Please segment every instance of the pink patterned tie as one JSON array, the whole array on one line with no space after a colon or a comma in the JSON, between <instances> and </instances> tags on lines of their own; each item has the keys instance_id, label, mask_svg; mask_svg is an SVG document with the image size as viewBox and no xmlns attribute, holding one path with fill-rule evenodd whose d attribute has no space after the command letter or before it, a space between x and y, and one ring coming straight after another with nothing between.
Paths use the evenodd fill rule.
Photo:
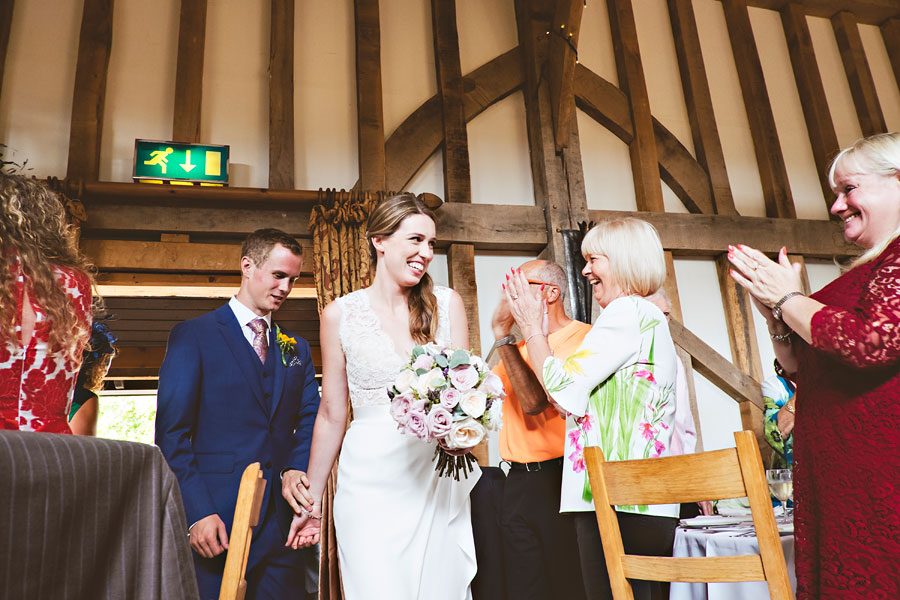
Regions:
<instances>
[{"instance_id":1,"label":"pink patterned tie","mask_svg":"<svg viewBox=\"0 0 900 600\"><path fill-rule=\"evenodd\" d=\"M266 332L268 325L264 318L258 318L248 323L248 327L253 331L254 335L252 346L257 355L262 363L265 364L268 348L268 342Z\"/></svg>"}]
</instances>

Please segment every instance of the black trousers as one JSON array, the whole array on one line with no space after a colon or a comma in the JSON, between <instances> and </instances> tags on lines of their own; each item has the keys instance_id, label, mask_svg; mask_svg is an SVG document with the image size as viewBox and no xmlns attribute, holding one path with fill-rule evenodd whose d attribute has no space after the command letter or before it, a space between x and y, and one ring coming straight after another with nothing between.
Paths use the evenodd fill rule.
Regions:
<instances>
[{"instance_id":1,"label":"black trousers","mask_svg":"<svg viewBox=\"0 0 900 600\"><path fill-rule=\"evenodd\" d=\"M673 518L617 512L619 525L622 535L625 553L653 556L671 556L678 519ZM586 593L589 600L612 600L612 594L595 512L580 512L574 514L576 532ZM668 598L668 585L661 582L654 582L631 580L635 600L663 600Z\"/></svg>"},{"instance_id":2,"label":"black trousers","mask_svg":"<svg viewBox=\"0 0 900 600\"><path fill-rule=\"evenodd\" d=\"M559 514L562 465L552 465L535 472L510 469L504 487L501 526L503 536L504 554L508 596L511 600L563 598L567 600L581 600L585 597L582 581L574 524L572 514Z\"/></svg>"}]
</instances>

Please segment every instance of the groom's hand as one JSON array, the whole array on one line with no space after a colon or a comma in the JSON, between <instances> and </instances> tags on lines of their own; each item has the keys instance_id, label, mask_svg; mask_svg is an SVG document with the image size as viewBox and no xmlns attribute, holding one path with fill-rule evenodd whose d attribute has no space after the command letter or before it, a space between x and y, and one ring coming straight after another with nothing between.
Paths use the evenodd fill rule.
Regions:
<instances>
[{"instance_id":1,"label":"groom's hand","mask_svg":"<svg viewBox=\"0 0 900 600\"><path fill-rule=\"evenodd\" d=\"M212 558L224 552L228 547L228 540L226 528L223 522L217 514L212 514L200 520L192 526L189 533L191 546L194 551L204 558Z\"/></svg>"},{"instance_id":2,"label":"groom's hand","mask_svg":"<svg viewBox=\"0 0 900 600\"><path fill-rule=\"evenodd\" d=\"M285 470L282 476L282 495L295 513L301 513L301 505L308 510L312 508L313 500L308 490L309 482L306 473L295 469Z\"/></svg>"}]
</instances>

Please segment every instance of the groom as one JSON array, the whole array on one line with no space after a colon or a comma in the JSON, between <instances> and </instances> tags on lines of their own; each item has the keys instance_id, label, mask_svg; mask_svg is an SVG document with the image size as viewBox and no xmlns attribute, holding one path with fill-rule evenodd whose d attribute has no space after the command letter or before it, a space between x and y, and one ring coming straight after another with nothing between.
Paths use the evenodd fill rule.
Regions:
<instances>
[{"instance_id":1,"label":"groom","mask_svg":"<svg viewBox=\"0 0 900 600\"><path fill-rule=\"evenodd\" d=\"M301 248L295 239L276 229L263 229L251 233L242 246L240 291L226 304L212 312L176 325L171 331L159 381L155 440L180 483L201 597L215 600L218 596L241 475L247 464L259 462L267 482L258 525L254 530L247 567L248 598L286 598L304 589L303 554L283 547L293 512L284 498L298 497L308 464L311 436L320 398L308 342L278 329L271 316L285 301L301 271ZM281 494L272 489L281 484Z\"/></svg>"}]
</instances>

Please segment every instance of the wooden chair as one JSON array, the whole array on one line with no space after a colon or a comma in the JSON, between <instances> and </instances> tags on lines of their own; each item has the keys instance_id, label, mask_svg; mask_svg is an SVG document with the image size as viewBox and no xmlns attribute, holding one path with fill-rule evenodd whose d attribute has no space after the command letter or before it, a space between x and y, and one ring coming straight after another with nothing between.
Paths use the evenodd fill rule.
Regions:
<instances>
[{"instance_id":1,"label":"wooden chair","mask_svg":"<svg viewBox=\"0 0 900 600\"><path fill-rule=\"evenodd\" d=\"M736 448L664 458L605 462L601 449L594 447L585 448L585 456L604 553L614 598L618 600L633 600L632 588L627 579L676 582L722 582L767 581L771 600L793 599L786 565L757 442L752 431L735 432ZM739 497L748 496L761 554L729 557L681 558L629 555L625 553L614 505L664 504Z\"/></svg>"},{"instance_id":2,"label":"wooden chair","mask_svg":"<svg viewBox=\"0 0 900 600\"><path fill-rule=\"evenodd\" d=\"M266 481L262 476L259 461L248 465L242 475L228 547L219 600L243 600L247 586L245 575L253 528L258 524L260 512Z\"/></svg>"}]
</instances>

